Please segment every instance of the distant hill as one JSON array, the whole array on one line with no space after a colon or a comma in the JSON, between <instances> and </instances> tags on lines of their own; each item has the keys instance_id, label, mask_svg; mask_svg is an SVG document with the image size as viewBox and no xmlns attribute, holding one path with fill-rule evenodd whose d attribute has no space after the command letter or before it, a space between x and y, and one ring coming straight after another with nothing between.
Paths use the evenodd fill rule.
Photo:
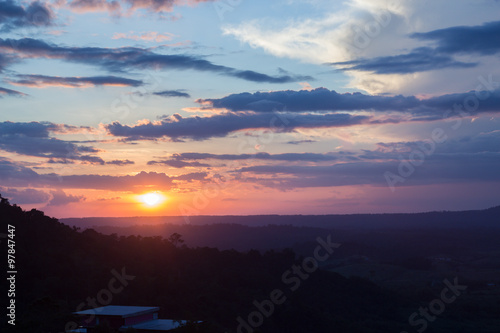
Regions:
<instances>
[{"instance_id":1,"label":"distant hill","mask_svg":"<svg viewBox=\"0 0 500 333\"><path fill-rule=\"evenodd\" d=\"M261 215L239 216L191 216L187 220L182 216L134 217L123 217L111 218L107 217L69 218L61 219L61 223L82 228L108 226L124 226L170 224L188 224L195 225L218 224L238 224L250 226L286 225L325 228L358 229L372 229L389 228L393 229L418 228L500 228L500 205L484 210L454 211L428 212L423 213L365 214L329 215Z\"/></svg>"}]
</instances>

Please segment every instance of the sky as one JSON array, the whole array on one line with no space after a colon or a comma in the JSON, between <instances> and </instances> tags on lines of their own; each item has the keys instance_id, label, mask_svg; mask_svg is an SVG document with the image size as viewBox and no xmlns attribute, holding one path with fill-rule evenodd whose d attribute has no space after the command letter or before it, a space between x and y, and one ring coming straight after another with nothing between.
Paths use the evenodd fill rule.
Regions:
<instances>
[{"instance_id":1,"label":"sky","mask_svg":"<svg viewBox=\"0 0 500 333\"><path fill-rule=\"evenodd\" d=\"M333 214L409 212L480 209L500 205L500 20L500 2L494 0L420 1L348 0L342 1L320 0L75 0L31 1L0 0L0 194L25 209L39 208L53 217L176 215Z\"/></svg>"}]
</instances>

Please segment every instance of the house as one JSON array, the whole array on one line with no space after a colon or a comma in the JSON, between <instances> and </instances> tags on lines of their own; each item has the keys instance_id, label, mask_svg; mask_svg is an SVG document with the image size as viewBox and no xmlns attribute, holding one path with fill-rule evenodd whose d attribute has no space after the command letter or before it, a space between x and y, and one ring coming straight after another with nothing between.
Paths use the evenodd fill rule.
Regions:
<instances>
[{"instance_id":1,"label":"house","mask_svg":"<svg viewBox=\"0 0 500 333\"><path fill-rule=\"evenodd\" d=\"M153 333L166 332L175 329L187 322L168 319L158 319L159 307L127 306L121 306L109 305L107 306L75 312L76 315L81 316L80 325L79 329L67 331L67 333L91 333L95 327L104 322L106 322L113 329L121 331L125 331L129 328L134 328L139 333Z\"/></svg>"}]
</instances>

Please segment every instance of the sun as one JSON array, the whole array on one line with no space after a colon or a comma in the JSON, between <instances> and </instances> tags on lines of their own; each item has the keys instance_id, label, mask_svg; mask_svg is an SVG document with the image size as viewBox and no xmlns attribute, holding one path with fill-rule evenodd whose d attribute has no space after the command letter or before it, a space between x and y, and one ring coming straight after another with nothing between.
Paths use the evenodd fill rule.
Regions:
<instances>
[{"instance_id":1,"label":"sun","mask_svg":"<svg viewBox=\"0 0 500 333\"><path fill-rule=\"evenodd\" d=\"M149 207L155 207L161 204L165 199L165 198L161 193L155 192L150 192L139 196L139 200Z\"/></svg>"}]
</instances>

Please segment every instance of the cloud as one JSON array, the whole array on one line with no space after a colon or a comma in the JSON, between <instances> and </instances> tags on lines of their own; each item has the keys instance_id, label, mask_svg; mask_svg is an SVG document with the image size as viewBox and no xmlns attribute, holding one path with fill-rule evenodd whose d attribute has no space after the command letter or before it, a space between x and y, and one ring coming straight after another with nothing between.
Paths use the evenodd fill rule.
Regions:
<instances>
[{"instance_id":1,"label":"cloud","mask_svg":"<svg viewBox=\"0 0 500 333\"><path fill-rule=\"evenodd\" d=\"M352 111L402 112L417 116L422 115L436 116L440 119L443 113L451 109L455 104L464 105L464 101L477 100L479 104L477 112L500 112L500 90L497 83L491 80L486 82L487 86L481 85L483 90L452 94L447 94L435 97L424 99L413 96L390 96L370 95L359 93L341 93L323 88L319 88L309 91L305 90L295 91L290 90L280 91L232 94L218 99L198 99L198 103L234 111L250 111L268 113L278 110L284 110L291 112L323 111L327 112Z\"/></svg>"},{"instance_id":2,"label":"cloud","mask_svg":"<svg viewBox=\"0 0 500 333\"><path fill-rule=\"evenodd\" d=\"M0 156L0 179L3 186L24 187L29 187L34 184L40 179L40 175L31 169L21 164Z\"/></svg>"},{"instance_id":3,"label":"cloud","mask_svg":"<svg viewBox=\"0 0 500 333\"><path fill-rule=\"evenodd\" d=\"M358 0L342 2L333 7L329 1L319 0L304 14L299 12L292 19L285 16L278 18L263 14L259 19L241 22L235 25L223 25L223 32L252 47L260 49L277 57L285 57L315 64L335 63L350 79L346 85L372 93L413 94L417 91L423 94L442 93L459 90L471 89L471 81L478 71L498 75L497 59L492 57L477 57L498 54L498 17L494 15L498 10L498 1L484 1L480 7L475 0L456 0L453 7L442 1L428 3L420 1ZM447 11L447 17L428 14Z\"/></svg>"},{"instance_id":4,"label":"cloud","mask_svg":"<svg viewBox=\"0 0 500 333\"><path fill-rule=\"evenodd\" d=\"M18 75L16 80L8 80L7 82L13 85L30 87L35 88L60 87L65 88L85 88L97 86L114 86L121 87L130 86L135 87L143 85L142 81L113 76L78 77L60 77L40 75Z\"/></svg>"},{"instance_id":5,"label":"cloud","mask_svg":"<svg viewBox=\"0 0 500 333\"><path fill-rule=\"evenodd\" d=\"M113 15L117 16L121 14L122 7L120 1L94 0L74 0L69 3L68 8L74 11L79 13L92 12L108 12Z\"/></svg>"},{"instance_id":6,"label":"cloud","mask_svg":"<svg viewBox=\"0 0 500 333\"><path fill-rule=\"evenodd\" d=\"M153 95L164 97L181 97L190 98L191 96L187 93L184 92L180 90L168 90L164 91L154 92Z\"/></svg>"},{"instance_id":7,"label":"cloud","mask_svg":"<svg viewBox=\"0 0 500 333\"><path fill-rule=\"evenodd\" d=\"M114 160L106 162L106 164L120 166L131 165L135 164L135 162L127 159L128 160Z\"/></svg>"},{"instance_id":8,"label":"cloud","mask_svg":"<svg viewBox=\"0 0 500 333\"><path fill-rule=\"evenodd\" d=\"M198 162L197 160L221 160L226 161L249 160L287 161L290 162L304 161L309 162L314 162L333 161L339 159L339 156L336 156L332 153L321 154L317 153L290 153L272 154L261 152L263 153L249 154L222 154L200 153L181 153L172 155L170 159L148 161L147 165L164 165L177 168L192 167L211 167L207 164Z\"/></svg>"},{"instance_id":9,"label":"cloud","mask_svg":"<svg viewBox=\"0 0 500 333\"><path fill-rule=\"evenodd\" d=\"M117 122L105 126L111 135L127 138L129 140L151 140L165 137L175 140L186 138L197 140L204 140L215 137L222 137L227 135L232 132L250 129L269 129L283 131L289 131L299 128L319 128L340 127L361 124L367 121L369 118L365 116L357 116L346 114L297 114L293 115L287 114L282 114L279 116L271 114L254 114L227 113L208 117L199 117L197 116L185 118L178 114L153 122L139 123L133 126L123 125Z\"/></svg>"},{"instance_id":10,"label":"cloud","mask_svg":"<svg viewBox=\"0 0 500 333\"><path fill-rule=\"evenodd\" d=\"M80 196L68 195L62 190L58 189L54 191L51 191L52 199L48 202L47 207L54 206L63 206L72 203L83 201L85 200L85 196Z\"/></svg>"},{"instance_id":11,"label":"cloud","mask_svg":"<svg viewBox=\"0 0 500 333\"><path fill-rule=\"evenodd\" d=\"M148 12L159 13L172 12L175 6L181 6L188 5L193 6L201 3L218 1L216 0L125 0L119 1L115 0L111 1L103 0L74 0L69 3L69 8L78 12L107 12L114 16L118 16L124 14L131 14L139 10L144 10Z\"/></svg>"},{"instance_id":12,"label":"cloud","mask_svg":"<svg viewBox=\"0 0 500 333\"><path fill-rule=\"evenodd\" d=\"M218 74L241 79L253 82L284 83L308 80L314 80L309 76L285 74L274 76L260 73L250 70L241 70L230 67L215 64L198 56L186 55L168 55L155 53L147 49L134 47L114 48L84 47L65 47L47 43L40 40L28 38L17 40L0 38L0 49L10 53L17 53L21 58L46 59L57 59L97 66L113 72L124 72L130 69L163 69L194 70L204 72L213 72Z\"/></svg>"},{"instance_id":13,"label":"cloud","mask_svg":"<svg viewBox=\"0 0 500 333\"><path fill-rule=\"evenodd\" d=\"M15 62L12 56L0 53L0 73L2 73L7 66Z\"/></svg>"},{"instance_id":14,"label":"cloud","mask_svg":"<svg viewBox=\"0 0 500 333\"><path fill-rule=\"evenodd\" d=\"M307 139L305 140L297 140L285 142L288 143L286 144L297 145L305 143L313 143L318 141L314 140Z\"/></svg>"},{"instance_id":15,"label":"cloud","mask_svg":"<svg viewBox=\"0 0 500 333\"><path fill-rule=\"evenodd\" d=\"M0 188L3 196L7 198L12 202L19 204L38 204L47 202L51 198L49 194L44 191L29 188L25 189L7 188Z\"/></svg>"},{"instance_id":16,"label":"cloud","mask_svg":"<svg viewBox=\"0 0 500 333\"><path fill-rule=\"evenodd\" d=\"M27 7L19 4L11 0L0 1L0 32L9 32L15 29L23 27L46 27L54 25L54 15L48 4L37 1L30 3Z\"/></svg>"},{"instance_id":17,"label":"cloud","mask_svg":"<svg viewBox=\"0 0 500 333\"><path fill-rule=\"evenodd\" d=\"M421 33L415 33L410 36L419 40L435 42L436 46L435 50L441 54L464 54L493 55L500 52L500 44L498 40L500 33L500 21L496 21L474 26L457 26Z\"/></svg>"},{"instance_id":18,"label":"cloud","mask_svg":"<svg viewBox=\"0 0 500 333\"><path fill-rule=\"evenodd\" d=\"M0 88L0 98L2 98L5 96L23 97L27 95L21 92L5 88L1 87Z\"/></svg>"},{"instance_id":19,"label":"cloud","mask_svg":"<svg viewBox=\"0 0 500 333\"><path fill-rule=\"evenodd\" d=\"M325 161L333 161L339 158L333 153L288 153L272 154L263 152L254 154L222 154L200 153L195 153L191 152L189 153L182 153L172 155L172 161L199 160L231 160L229 161L238 160L247 160L251 159L258 160L287 161L293 162L298 161L318 162Z\"/></svg>"},{"instance_id":20,"label":"cloud","mask_svg":"<svg viewBox=\"0 0 500 333\"><path fill-rule=\"evenodd\" d=\"M397 176L401 161L396 160L379 161L375 160L347 163L339 163L327 166L315 165L311 166L281 165L259 165L241 168L235 171L255 176L242 176L241 179L271 187L286 189L312 187L323 187L357 185L388 186L384 173L390 172ZM496 171L500 166L500 153L476 153L475 154L439 155L434 155L427 159L421 167L417 167L413 173L405 179L401 186L409 186L435 184L480 181L487 182L500 181L500 174ZM272 179L260 176L273 176Z\"/></svg>"},{"instance_id":21,"label":"cloud","mask_svg":"<svg viewBox=\"0 0 500 333\"><path fill-rule=\"evenodd\" d=\"M194 180L202 181L206 179L207 173L199 173L176 176L169 176L164 173L148 172L142 171L134 175L117 176L105 175L70 175L61 177L61 186L65 188L98 189L116 191L123 191L140 192L147 188L155 187L163 189L175 188L174 181L185 181L190 182ZM54 184L54 182L50 177L48 183Z\"/></svg>"},{"instance_id":22,"label":"cloud","mask_svg":"<svg viewBox=\"0 0 500 333\"><path fill-rule=\"evenodd\" d=\"M410 53L393 56L384 56L369 58L358 59L349 61L329 63L346 71L363 71L372 72L378 74L405 74L444 69L445 68L469 68L478 66L478 62L464 62L453 59L453 55L480 55L484 56L496 54L500 52L500 44L496 42L500 33L500 21L497 21L475 26L458 26L435 30L423 33L414 33L410 35L411 38L423 41L431 41L435 43L435 48L427 47L420 47L413 49Z\"/></svg>"},{"instance_id":23,"label":"cloud","mask_svg":"<svg viewBox=\"0 0 500 333\"><path fill-rule=\"evenodd\" d=\"M121 33L115 33L112 38L113 39L129 39L139 41L157 42L161 42L168 41L173 39L174 35L169 33L164 33L164 34L156 32L150 31L152 32L146 32L140 33L138 36L136 33L135 35L133 31L129 33L131 34Z\"/></svg>"},{"instance_id":24,"label":"cloud","mask_svg":"<svg viewBox=\"0 0 500 333\"><path fill-rule=\"evenodd\" d=\"M210 165L202 163L196 162L188 162L180 160L174 159L172 160L166 160L152 161L148 161L147 165L163 165L172 167L176 168L195 167L210 167Z\"/></svg>"},{"instance_id":25,"label":"cloud","mask_svg":"<svg viewBox=\"0 0 500 333\"><path fill-rule=\"evenodd\" d=\"M136 193L141 192L147 189L156 188L166 190L182 186L184 182L204 182L211 181L207 178L208 174L204 172L197 172L174 176L170 176L164 173L150 172L142 171L132 175L122 175L124 176L91 174L81 175L62 175L53 173L45 174L40 174L18 162L7 159L0 156L0 180L3 186L20 187L48 187L56 189L86 189L133 192Z\"/></svg>"},{"instance_id":26,"label":"cloud","mask_svg":"<svg viewBox=\"0 0 500 333\"><path fill-rule=\"evenodd\" d=\"M91 155L100 151L92 147L77 145L71 142L61 140L56 138L50 137L50 133L57 130L61 126L47 122L33 122L29 123L15 122L0 122L0 149L6 151L23 155L66 160L78 160L84 162L95 164L104 164L104 162L99 156Z\"/></svg>"},{"instance_id":27,"label":"cloud","mask_svg":"<svg viewBox=\"0 0 500 333\"><path fill-rule=\"evenodd\" d=\"M476 67L478 63L467 63L455 60L448 55L443 55L430 48L424 47L413 50L411 53L393 56L385 56L366 59L350 60L352 61L329 63L346 71L361 71L372 72L378 74L405 74L450 68L467 68Z\"/></svg>"},{"instance_id":28,"label":"cloud","mask_svg":"<svg viewBox=\"0 0 500 333\"><path fill-rule=\"evenodd\" d=\"M329 90L325 88L317 88L313 90L305 90L295 91L291 90L266 92L247 93L232 94L219 99L200 99L196 102L203 104L207 103L216 108L224 108L233 111L242 111L271 112L278 110L293 112L316 111L339 111L372 110L382 111L393 110L408 110L419 106L420 102L415 96L405 97L400 95L392 97L384 96L376 96L359 93L338 93L333 90Z\"/></svg>"}]
</instances>

